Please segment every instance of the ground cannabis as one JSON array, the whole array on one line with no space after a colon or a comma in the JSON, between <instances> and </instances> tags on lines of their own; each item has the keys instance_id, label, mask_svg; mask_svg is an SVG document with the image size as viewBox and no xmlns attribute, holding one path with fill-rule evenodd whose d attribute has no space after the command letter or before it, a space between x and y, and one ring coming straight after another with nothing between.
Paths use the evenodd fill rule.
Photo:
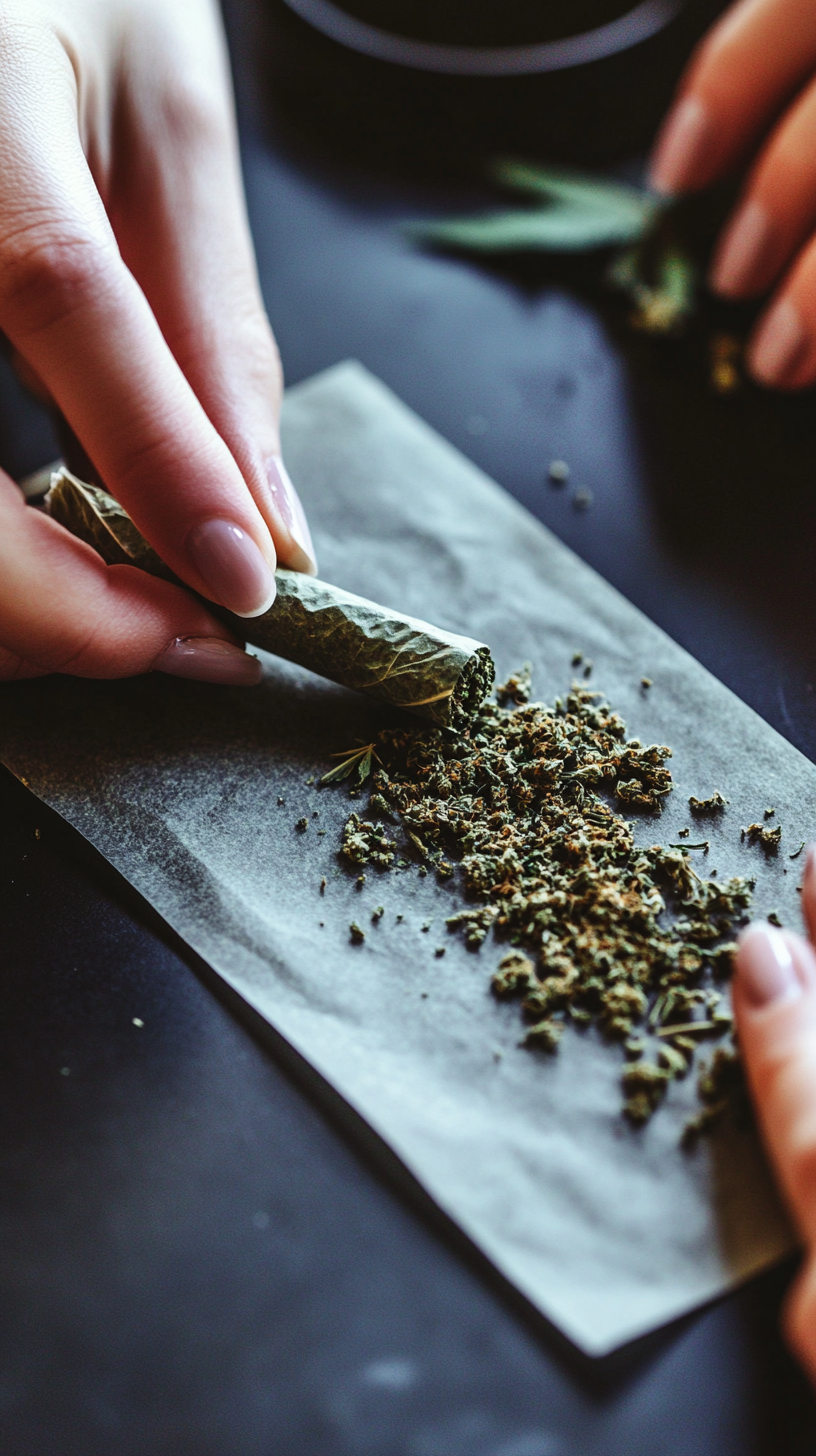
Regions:
<instances>
[{"instance_id":1,"label":"ground cannabis","mask_svg":"<svg viewBox=\"0 0 816 1456\"><path fill-rule=\"evenodd\" d=\"M728 801L720 791L714 791L708 798L701 799L691 795L688 802L692 813L699 816L705 816L720 813L727 805Z\"/></svg>"},{"instance_id":2,"label":"ground cannabis","mask_svg":"<svg viewBox=\"0 0 816 1456\"><path fill-rule=\"evenodd\" d=\"M775 855L778 851L782 834L781 825L771 828L759 822L749 825L741 830L741 837L747 838L748 842L754 844L759 844L767 853Z\"/></svg>"},{"instance_id":3,"label":"ground cannabis","mask_svg":"<svg viewBox=\"0 0 816 1456\"><path fill-rule=\"evenodd\" d=\"M700 1136L710 1131L729 1111L740 1120L749 1121L750 1111L739 1056L736 1049L722 1047L715 1050L711 1063L702 1063L698 1074L697 1091L703 1105L701 1111L687 1122L682 1138L684 1146L692 1148Z\"/></svg>"},{"instance_id":4,"label":"ground cannabis","mask_svg":"<svg viewBox=\"0 0 816 1456\"><path fill-rule=\"evenodd\" d=\"M743 345L739 338L728 334L714 334L709 341L710 369L710 382L714 391L723 394L733 393L740 388L742 381L741 367L742 363Z\"/></svg>"},{"instance_id":5,"label":"ground cannabis","mask_svg":"<svg viewBox=\"0 0 816 1456\"><path fill-rule=\"evenodd\" d=\"M690 862L691 844L638 846L628 814L655 815L672 789L669 748L629 738L624 722L599 694L576 682L565 700L550 706L530 702L530 672L527 666L504 682L464 730L385 729L365 751L371 755L369 818L353 811L343 828L341 854L351 865L372 864L384 871L407 862L396 858L399 832L412 859L447 880L458 867L470 904L447 918L447 927L477 951L491 931L510 942L491 983L497 998L517 998L528 1026L522 1044L553 1054L566 1026L598 1026L608 1041L625 1043L628 1062L622 1076L625 1113L637 1125L653 1115L673 1078L686 1075L700 1041L729 1033L732 1019L720 986L730 973L734 930L750 904L753 881L737 877L723 882L701 876ZM719 792L691 803L698 813L721 813L726 802ZM713 1123L720 1097L705 1101L705 1127Z\"/></svg>"}]
</instances>

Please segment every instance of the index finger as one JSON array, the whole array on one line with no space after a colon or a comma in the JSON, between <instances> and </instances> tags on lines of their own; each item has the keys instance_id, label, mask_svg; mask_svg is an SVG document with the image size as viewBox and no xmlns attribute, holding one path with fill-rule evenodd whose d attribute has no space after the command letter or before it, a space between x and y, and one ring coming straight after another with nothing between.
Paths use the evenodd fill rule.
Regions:
<instances>
[{"instance_id":1,"label":"index finger","mask_svg":"<svg viewBox=\"0 0 816 1456\"><path fill-rule=\"evenodd\" d=\"M655 145L651 166L651 181L661 192L676 193L699 189L718 179L748 153L816 63L816 9L810 0L740 0L711 30L698 47L679 85L678 95Z\"/></svg>"},{"instance_id":2,"label":"index finger","mask_svg":"<svg viewBox=\"0 0 816 1456\"><path fill-rule=\"evenodd\" d=\"M3 37L0 87L0 211L4 223L0 246L0 327L44 383L106 483L171 568L196 591L246 617L266 610L274 598L275 549L268 529L227 446L212 425L165 342L141 290L123 262L84 155L78 131L76 83L73 68L59 40L46 30L16 34L13 25Z\"/></svg>"}]
</instances>

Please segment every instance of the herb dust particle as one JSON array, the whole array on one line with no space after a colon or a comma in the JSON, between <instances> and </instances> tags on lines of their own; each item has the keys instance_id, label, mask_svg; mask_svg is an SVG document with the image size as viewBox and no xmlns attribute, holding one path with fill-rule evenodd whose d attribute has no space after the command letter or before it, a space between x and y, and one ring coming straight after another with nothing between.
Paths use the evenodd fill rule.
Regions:
<instances>
[{"instance_id":1,"label":"herb dust particle","mask_svg":"<svg viewBox=\"0 0 816 1456\"><path fill-rule=\"evenodd\" d=\"M475 951L492 931L511 943L491 983L497 998L518 998L528 1026L523 1045L553 1053L569 1023L580 1029L596 1024L607 1039L627 1044L623 1076L624 1109L631 1122L642 1124L655 1112L672 1080L686 1075L702 1040L728 1035L732 1022L721 986L731 969L734 927L749 907L754 881L736 877L724 882L700 876L690 862L688 846L636 845L632 823L617 810L656 814L673 786L667 763L671 749L628 738L625 723L599 695L575 683L567 698L548 706L529 702L530 678L526 669L510 678L463 731L387 729L372 743L347 755L356 781L369 786L371 820L352 812L343 829L341 854L354 866L370 864L384 872L405 863L406 850L444 881L458 869L471 904L446 922ZM713 1124L729 1101L711 1091L734 1054L722 1048L711 1068L702 1066L698 1087L704 1107L683 1135L687 1143ZM722 812L725 802L719 793L694 805L703 813ZM337 782L341 774L332 769L323 782Z\"/></svg>"}]
</instances>

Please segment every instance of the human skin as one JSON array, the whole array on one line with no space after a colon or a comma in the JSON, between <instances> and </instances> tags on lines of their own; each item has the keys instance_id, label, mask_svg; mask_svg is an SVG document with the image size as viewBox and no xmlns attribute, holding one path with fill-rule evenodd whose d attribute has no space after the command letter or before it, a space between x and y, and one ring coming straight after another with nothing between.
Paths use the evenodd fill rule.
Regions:
<instances>
[{"instance_id":1,"label":"human skin","mask_svg":"<svg viewBox=\"0 0 816 1456\"><path fill-rule=\"evenodd\" d=\"M248 618L266 609L273 598L275 562L314 572L314 554L304 514L281 460L278 418L282 385L278 354L262 303L243 196L228 65L217 0L0 0L0 323L23 379L64 415L107 486L176 574L197 593ZM25 506L17 486L0 471L0 680L59 671L94 677L123 677L152 669L247 685L259 679L259 665L192 594L127 567L106 568L96 554L43 515Z\"/></svg>"},{"instance_id":2,"label":"human skin","mask_svg":"<svg viewBox=\"0 0 816 1456\"><path fill-rule=\"evenodd\" d=\"M749 367L758 381L772 387L797 390L816 382L816 96L816 8L811 0L739 0L702 40L688 66L655 147L651 169L652 183L664 193L679 194L699 190L730 174L747 168L742 194L720 238L711 273L712 287L726 298L743 299L771 295L751 338L748 354Z\"/></svg>"},{"instance_id":3,"label":"human skin","mask_svg":"<svg viewBox=\"0 0 816 1456\"><path fill-rule=\"evenodd\" d=\"M804 1265L788 1300L784 1321L788 1339L812 1380L816 1383L816 952L816 846L809 848L803 879L802 908L809 936L808 940L765 924L754 924L742 935L737 955L733 994L738 1037L763 1138L778 1180L800 1232L805 1253Z\"/></svg>"},{"instance_id":4,"label":"human skin","mask_svg":"<svg viewBox=\"0 0 816 1456\"><path fill-rule=\"evenodd\" d=\"M816 58L816 9L811 0L739 0L704 38L690 62L656 144L651 165L651 182L667 195L697 191L740 169L746 174L741 196L720 238L712 266L711 285L720 295L737 299L770 296L749 344L748 363L756 379L773 388L798 389L816 382ZM807 940L767 925L754 925L740 938L733 992L738 1035L765 1145L802 1237L806 1260L785 1309L785 1326L791 1345L816 1383L816 952L816 850L810 847L803 877L802 905L809 936Z\"/></svg>"}]
</instances>

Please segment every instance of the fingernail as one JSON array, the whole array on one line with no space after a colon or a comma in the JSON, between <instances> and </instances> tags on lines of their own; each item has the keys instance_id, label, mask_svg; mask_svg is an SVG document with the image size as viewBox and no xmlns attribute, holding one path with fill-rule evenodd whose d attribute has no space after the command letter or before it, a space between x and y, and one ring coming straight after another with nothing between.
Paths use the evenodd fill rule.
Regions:
<instances>
[{"instance_id":1,"label":"fingernail","mask_svg":"<svg viewBox=\"0 0 816 1456\"><path fill-rule=\"evenodd\" d=\"M277 455L270 458L267 464L267 474L270 488L277 508L295 544L296 549L288 563L293 569L314 575L317 571L316 556L304 510L298 494L281 457Z\"/></svg>"},{"instance_id":2,"label":"fingernail","mask_svg":"<svg viewBox=\"0 0 816 1456\"><path fill-rule=\"evenodd\" d=\"M757 1008L766 1006L774 1002L800 995L802 990L789 949L783 935L776 928L754 924L741 936L739 956L739 982L749 1001Z\"/></svg>"},{"instance_id":3,"label":"fingernail","mask_svg":"<svg viewBox=\"0 0 816 1456\"><path fill-rule=\"evenodd\" d=\"M764 209L754 201L749 201L738 213L729 228L717 254L711 274L711 285L717 291L726 295L737 295L747 290L757 272L770 238L770 221Z\"/></svg>"},{"instance_id":4,"label":"fingernail","mask_svg":"<svg viewBox=\"0 0 816 1456\"><path fill-rule=\"evenodd\" d=\"M805 331L798 311L787 298L783 298L769 311L749 349L749 364L754 375L762 382L769 385L777 385L785 382L802 353L806 343Z\"/></svg>"},{"instance_id":5,"label":"fingernail","mask_svg":"<svg viewBox=\"0 0 816 1456\"><path fill-rule=\"evenodd\" d=\"M255 686L261 679L263 672L260 661L236 645L219 638L188 638L175 638L162 652L153 664L153 670L184 678L235 686Z\"/></svg>"},{"instance_id":6,"label":"fingernail","mask_svg":"<svg viewBox=\"0 0 816 1456\"><path fill-rule=\"evenodd\" d=\"M256 617L267 611L275 600L276 591L274 573L255 542L244 529L229 521L211 519L194 528L188 539L187 548L194 566L205 582L211 599L242 617Z\"/></svg>"},{"instance_id":7,"label":"fingernail","mask_svg":"<svg viewBox=\"0 0 816 1456\"><path fill-rule=\"evenodd\" d=\"M676 107L659 139L655 155L650 168L650 182L655 189L667 195L680 192L692 177L710 136L710 124L707 110L696 97L688 97Z\"/></svg>"}]
</instances>

